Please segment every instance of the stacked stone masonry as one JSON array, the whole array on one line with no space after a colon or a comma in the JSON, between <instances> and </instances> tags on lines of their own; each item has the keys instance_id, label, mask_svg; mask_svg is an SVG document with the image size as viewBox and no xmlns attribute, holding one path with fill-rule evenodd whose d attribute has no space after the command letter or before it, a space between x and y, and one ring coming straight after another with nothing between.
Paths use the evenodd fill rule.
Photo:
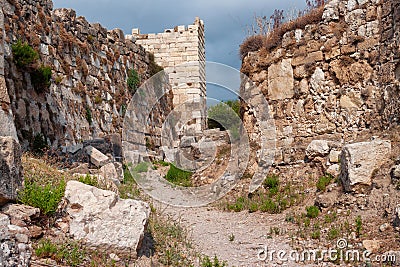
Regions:
<instances>
[{"instance_id":1,"label":"stacked stone masonry","mask_svg":"<svg viewBox=\"0 0 400 267\"><path fill-rule=\"evenodd\" d=\"M0 121L6 120L2 113L13 114L19 140L24 148L28 147L34 137L40 133L46 137L48 143L53 147L74 145L81 141L121 132L124 114L132 95L127 85L128 70L134 69L138 72L142 83L151 76L150 64L151 56L141 46L125 38L121 29L107 30L97 23L88 23L84 17L77 17L75 11L68 9L54 9L51 0L4 0L0 11L0 26L3 32L0 36L0 99L2 106L0 113ZM49 66L52 71L50 87L43 92L38 91L32 84L31 70L17 67L14 61L11 46L19 40L27 43L40 53L37 65ZM160 136L162 120L172 107L172 94L167 94L154 107L148 129L143 130L147 135ZM1 128L1 135L11 135L6 133Z\"/></svg>"},{"instance_id":2,"label":"stacked stone masonry","mask_svg":"<svg viewBox=\"0 0 400 267\"><path fill-rule=\"evenodd\" d=\"M129 39L135 40L136 44L140 44L148 51L154 54L155 60L159 65L163 67L168 74L174 97L173 104L182 114L186 131L197 133L202 132L206 126L205 113L206 115L206 85L205 62L204 25L203 21L196 17L193 25L186 26L177 26L173 29L167 29L162 33L141 34L139 29L133 29L132 34L125 37Z\"/></svg>"},{"instance_id":3,"label":"stacked stone masonry","mask_svg":"<svg viewBox=\"0 0 400 267\"><path fill-rule=\"evenodd\" d=\"M326 3L321 20L318 24L307 25L304 29L295 29L284 34L281 45L268 52L262 49L257 52L251 52L243 59L242 70L255 84L269 103L270 113L274 118L276 126L276 151L275 164L282 166L280 170L289 175L299 175L305 159L305 149L312 140L328 140L331 149L337 149L346 143L369 140L372 136L379 135L382 129L389 127L391 123L399 122L400 92L400 41L400 0L331 0ZM260 139L260 131L254 123L254 107L258 104L254 95L251 105L244 105L244 123L250 131L251 142L257 143ZM242 93L253 95L258 91L242 82Z\"/></svg>"}]
</instances>

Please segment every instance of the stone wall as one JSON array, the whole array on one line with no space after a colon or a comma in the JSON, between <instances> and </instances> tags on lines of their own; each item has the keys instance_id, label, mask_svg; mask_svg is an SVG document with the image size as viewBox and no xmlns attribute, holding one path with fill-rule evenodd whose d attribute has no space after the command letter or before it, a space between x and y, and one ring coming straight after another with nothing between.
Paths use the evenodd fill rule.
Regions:
<instances>
[{"instance_id":1,"label":"stone wall","mask_svg":"<svg viewBox=\"0 0 400 267\"><path fill-rule=\"evenodd\" d=\"M165 69L169 76L170 83L174 94L174 107L178 109L182 114L183 123L187 125L183 126L187 131L198 133L205 129L206 125L206 94L205 59L204 30L204 24L202 20L196 18L193 25L186 26L177 26L173 29L167 29L162 33L141 34L139 29L132 29L132 35L127 35L127 39L135 39L137 44L141 44L146 50L154 54L155 61Z\"/></svg>"},{"instance_id":2,"label":"stone wall","mask_svg":"<svg viewBox=\"0 0 400 267\"><path fill-rule=\"evenodd\" d=\"M5 35L0 33L0 101L1 106L0 111L0 125L3 125L0 129L0 136L11 136L17 139L17 135L15 127L13 121L13 116L12 111L10 107L10 98L8 94L5 77L4 64L4 55L5 51L4 46L4 41ZM5 26L4 21L4 15L3 11L4 1L0 2L0 32L4 33Z\"/></svg>"},{"instance_id":3,"label":"stone wall","mask_svg":"<svg viewBox=\"0 0 400 267\"><path fill-rule=\"evenodd\" d=\"M399 1L365 0L331 0L325 5L321 23L308 25L303 29L295 29L284 34L281 45L268 52L262 49L257 52L251 52L243 59L242 70L255 83L269 103L269 107L276 124L276 151L275 162L276 166L292 166L306 162L305 151L311 140L321 139L328 140L331 147L337 149L345 143L369 139L372 135L381 135L381 129L398 118L399 96L398 75L395 70L399 63L399 38L397 29L399 25ZM244 121L253 142L257 143L260 139L259 129L253 123L254 107L244 105ZM243 83L242 91L248 90ZM245 92L251 96L253 92Z\"/></svg>"},{"instance_id":4,"label":"stone wall","mask_svg":"<svg viewBox=\"0 0 400 267\"><path fill-rule=\"evenodd\" d=\"M380 46L380 56L381 66L379 70L379 74L381 86L384 90L382 92L383 105L382 109L383 117L385 124L396 123L400 122L400 0L392 0L390 1L383 1L382 6L381 35Z\"/></svg>"},{"instance_id":5,"label":"stone wall","mask_svg":"<svg viewBox=\"0 0 400 267\"><path fill-rule=\"evenodd\" d=\"M1 67L0 84L3 92L4 82L3 75L10 100L1 98L3 109L14 114L18 136L24 148L28 147L34 137L39 133L46 137L48 143L55 147L75 144L85 140L121 132L123 116L133 93L127 87L127 77L129 70L134 69L139 73L142 82L150 77L151 56L140 45L125 39L124 34L120 29L108 30L97 23L88 23L84 17L77 17L75 11L68 9L53 10L51 0L8 0L2 1L4 17L3 37L4 53L4 75ZM32 66L25 68L18 67L14 62L11 46L19 40L26 42L39 52L40 57L36 66L42 65L51 67L52 73L49 89L38 90L32 82ZM172 105L172 94L163 97L154 107L149 129L144 131L148 134L159 135L162 118L168 113Z\"/></svg>"}]
</instances>

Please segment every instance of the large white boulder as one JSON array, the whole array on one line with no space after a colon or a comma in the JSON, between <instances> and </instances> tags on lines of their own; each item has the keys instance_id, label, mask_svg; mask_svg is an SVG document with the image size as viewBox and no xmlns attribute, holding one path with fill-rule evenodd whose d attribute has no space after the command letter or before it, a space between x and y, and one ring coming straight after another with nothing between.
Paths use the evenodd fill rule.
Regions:
<instances>
[{"instance_id":1,"label":"large white boulder","mask_svg":"<svg viewBox=\"0 0 400 267\"><path fill-rule=\"evenodd\" d=\"M372 183L372 175L375 169L379 168L385 160L390 156L391 148L391 142L383 140L376 140L369 142L362 142L345 145L342 150L341 157L341 172L340 176L346 191L356 191L357 186L370 186Z\"/></svg>"},{"instance_id":2,"label":"large white boulder","mask_svg":"<svg viewBox=\"0 0 400 267\"><path fill-rule=\"evenodd\" d=\"M66 186L65 197L68 203L66 210L70 218L69 232L74 239L83 241L89 246L96 249L100 249L104 251L113 251L118 254L127 254L134 255L141 243L148 220L150 212L149 205L145 202L129 199L120 199L114 192L103 190L75 181L69 181Z\"/></svg>"}]
</instances>

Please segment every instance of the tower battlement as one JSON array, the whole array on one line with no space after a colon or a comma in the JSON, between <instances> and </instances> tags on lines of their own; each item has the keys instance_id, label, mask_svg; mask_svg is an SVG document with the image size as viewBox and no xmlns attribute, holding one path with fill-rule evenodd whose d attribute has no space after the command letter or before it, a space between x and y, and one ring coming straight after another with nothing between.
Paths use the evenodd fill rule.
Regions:
<instances>
[{"instance_id":1,"label":"tower battlement","mask_svg":"<svg viewBox=\"0 0 400 267\"><path fill-rule=\"evenodd\" d=\"M142 34L138 28L132 29L132 35L127 35L126 38L133 40L144 47L146 51L153 53L155 62L164 68L169 77L170 83L172 87L174 98L173 103L174 107L179 109L182 114L182 121L186 125L182 127L187 131L196 133L200 132L206 128L206 84L205 61L205 53L204 22L197 17L193 24L187 26L183 25L177 26L172 29L166 29L161 33L152 33Z\"/></svg>"}]
</instances>

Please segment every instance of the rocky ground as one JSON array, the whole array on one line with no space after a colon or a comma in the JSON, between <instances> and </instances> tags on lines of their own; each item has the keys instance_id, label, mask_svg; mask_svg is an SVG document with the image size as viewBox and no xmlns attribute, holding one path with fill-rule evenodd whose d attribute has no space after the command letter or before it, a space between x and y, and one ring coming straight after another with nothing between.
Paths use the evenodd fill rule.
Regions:
<instances>
[{"instance_id":1,"label":"rocky ground","mask_svg":"<svg viewBox=\"0 0 400 267\"><path fill-rule=\"evenodd\" d=\"M280 259L276 253L282 251L297 253L337 249L339 241L347 243L342 252L357 250L361 253L372 251L371 258L381 255L397 256L400 246L399 236L400 218L399 202L400 160L398 156L398 141L392 138L390 153L381 158L377 156L370 158L367 153L359 151L373 147L373 151L385 151L389 142L377 141L368 142L360 146L356 144L343 149L350 155L366 155L354 168L363 168L363 174L371 172L371 179L357 180L342 180L337 177L325 175L322 181L320 174L308 175L314 171L337 164L351 173L353 166L347 159L332 150L329 142L321 141L311 143L306 152L310 160L303 163L303 173L290 179L285 176L269 175L262 187L252 194L247 194L251 177L246 173L233 190L223 198L205 207L191 208L179 208L162 204L153 200L138 187L131 176L145 172L142 166L133 168L130 176L124 173L119 163L111 163L105 149L98 145L79 148L75 157L87 162L74 163L74 157L68 157L71 162L62 170L49 163L46 158L27 155L22 156L22 164L25 170L25 187L33 182L48 185L59 186L65 181L62 194L64 198L55 211L43 206L39 209L19 204L9 204L1 208L0 222L3 226L1 242L3 249L0 259L5 267L17 262L23 265L30 261L32 266L202 266L208 266L205 260L207 256L229 266L392 266L397 266L399 262L369 263L362 259L358 261L345 260L345 256L336 260L310 261ZM206 184L214 181L213 176L223 172L229 160L230 145L220 142L215 152L215 159L208 168L204 169L192 176L193 183ZM157 172L164 176L168 171L169 167L157 162ZM315 208L314 213L306 209L311 206ZM276 179L276 185L270 183Z\"/></svg>"}]
</instances>

